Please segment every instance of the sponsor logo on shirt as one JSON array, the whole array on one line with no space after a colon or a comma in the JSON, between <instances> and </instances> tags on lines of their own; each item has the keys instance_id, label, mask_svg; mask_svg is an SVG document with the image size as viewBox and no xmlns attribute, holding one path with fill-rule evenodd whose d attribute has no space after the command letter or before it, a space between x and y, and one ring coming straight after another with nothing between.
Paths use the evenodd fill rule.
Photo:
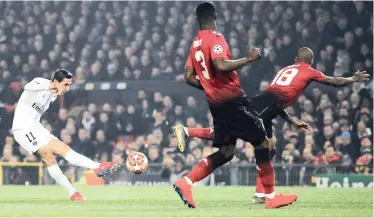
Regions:
<instances>
[{"instance_id":1,"label":"sponsor logo on shirt","mask_svg":"<svg viewBox=\"0 0 374 218\"><path fill-rule=\"evenodd\" d=\"M32 106L38 113L42 114L44 111L45 107L43 106L39 107L39 104L38 106L35 102Z\"/></svg>"}]
</instances>

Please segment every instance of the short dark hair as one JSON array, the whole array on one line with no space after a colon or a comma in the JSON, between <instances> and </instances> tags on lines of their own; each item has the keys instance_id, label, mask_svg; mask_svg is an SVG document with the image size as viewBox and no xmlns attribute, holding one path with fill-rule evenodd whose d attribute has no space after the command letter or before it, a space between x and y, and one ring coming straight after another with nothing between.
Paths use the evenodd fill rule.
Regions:
<instances>
[{"instance_id":1,"label":"short dark hair","mask_svg":"<svg viewBox=\"0 0 374 218\"><path fill-rule=\"evenodd\" d=\"M215 20L216 18L216 9L214 5L210 2L203 2L198 5L196 9L196 16L199 22L200 23L205 20Z\"/></svg>"},{"instance_id":2,"label":"short dark hair","mask_svg":"<svg viewBox=\"0 0 374 218\"><path fill-rule=\"evenodd\" d=\"M314 58L314 54L312 50L310 48L306 47L303 47L299 49L297 53L297 57L298 61L306 62L307 63L312 62L312 61Z\"/></svg>"},{"instance_id":3,"label":"short dark hair","mask_svg":"<svg viewBox=\"0 0 374 218\"><path fill-rule=\"evenodd\" d=\"M55 80L57 80L59 82L63 81L66 77L66 79L71 79L73 76L74 75L67 70L63 69L57 69L55 73L54 74L52 81Z\"/></svg>"}]
</instances>

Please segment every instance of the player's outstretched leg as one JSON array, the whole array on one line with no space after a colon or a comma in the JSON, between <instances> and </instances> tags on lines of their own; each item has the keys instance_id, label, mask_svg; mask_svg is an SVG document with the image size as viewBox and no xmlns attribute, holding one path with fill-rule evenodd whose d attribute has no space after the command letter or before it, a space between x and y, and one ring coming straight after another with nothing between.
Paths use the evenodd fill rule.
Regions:
<instances>
[{"instance_id":1,"label":"player's outstretched leg","mask_svg":"<svg viewBox=\"0 0 374 218\"><path fill-rule=\"evenodd\" d=\"M70 200L74 201L81 200L85 200L87 199L78 192L76 190L72 185L67 178L63 173L58 165L57 165L55 157L53 154L49 149L45 147L41 147L37 152L40 156L42 160L46 165L49 173L54 180L67 191L70 197Z\"/></svg>"},{"instance_id":2,"label":"player's outstretched leg","mask_svg":"<svg viewBox=\"0 0 374 218\"><path fill-rule=\"evenodd\" d=\"M94 170L98 177L102 177L113 171L115 171L119 169L120 165L118 162L101 162L103 163L96 162L78 153L73 150L67 145L60 141L55 139L53 139L48 145L51 149L53 153L61 156L66 160L73 165Z\"/></svg>"},{"instance_id":3,"label":"player's outstretched leg","mask_svg":"<svg viewBox=\"0 0 374 218\"><path fill-rule=\"evenodd\" d=\"M214 128L212 127L208 128L184 128L186 132L186 134L190 137L196 137L202 139L213 140L214 138Z\"/></svg>"},{"instance_id":4,"label":"player's outstretched leg","mask_svg":"<svg viewBox=\"0 0 374 218\"><path fill-rule=\"evenodd\" d=\"M233 158L235 149L235 145L228 146L224 146L220 148L220 150L210 155L199 162L191 171L188 175L181 179L176 182L173 186L175 190L179 195L183 202L188 205L189 208L196 208L196 205L192 197L192 186L194 183L203 179L209 175L217 168L228 162Z\"/></svg>"},{"instance_id":5,"label":"player's outstretched leg","mask_svg":"<svg viewBox=\"0 0 374 218\"><path fill-rule=\"evenodd\" d=\"M274 188L274 169L271 163L270 154L269 149L265 148L260 149L255 149L255 155L256 161L258 168L258 173L261 181L264 188L265 196L265 208L277 208L289 205L296 201L299 195L293 194L288 195L284 194L276 194Z\"/></svg>"}]
</instances>

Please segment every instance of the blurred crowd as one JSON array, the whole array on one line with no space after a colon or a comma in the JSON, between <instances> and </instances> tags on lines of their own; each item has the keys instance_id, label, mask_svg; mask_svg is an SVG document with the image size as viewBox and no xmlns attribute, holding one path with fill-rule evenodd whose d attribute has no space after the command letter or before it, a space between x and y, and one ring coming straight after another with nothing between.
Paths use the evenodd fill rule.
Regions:
<instances>
[{"instance_id":1,"label":"blurred crowd","mask_svg":"<svg viewBox=\"0 0 374 218\"><path fill-rule=\"evenodd\" d=\"M66 68L75 72L77 81L81 82L85 81L116 80L175 79L183 73L189 47L197 29L194 12L197 2L169 2L165 1L149 2L132 1L128 2L69 2L55 1L33 2L29 1L19 2L1 2L0 12L4 16L0 17L0 56L1 80L5 82L23 80L29 81L36 76L49 77L55 68ZM255 65L256 70L267 72L264 76L269 80L277 69L293 61L295 50L302 46L307 46L315 51L317 68L331 75L342 75L358 69L372 69L372 2L216 2L218 30L224 34L230 47L233 58L245 56L250 48L257 46L262 48L264 52L262 64ZM247 76L253 66L249 65L240 70L241 76Z\"/></svg>"},{"instance_id":2,"label":"blurred crowd","mask_svg":"<svg viewBox=\"0 0 374 218\"><path fill-rule=\"evenodd\" d=\"M59 1L37 2L24 1L18 2L0 2L0 101L1 161L38 161L37 157L28 154L15 143L9 130L11 125L15 105L21 92L19 85L38 76L50 78L56 68L65 68L73 72L75 82L133 80L181 80L190 45L197 30L194 13L197 2L137 2L63 2ZM292 63L298 47L309 46L315 53L315 67L330 76L347 76L359 69L364 69L372 75L373 43L373 27L372 2L216 2L218 31L224 34L230 47L233 58L244 57L254 45L263 49L263 56L259 62L242 68L238 71L243 86L257 86L261 90L267 86L277 70ZM184 154L176 154L176 139L172 136L169 125L180 123L189 127L212 126L212 118L208 111L201 108L193 96L173 98L166 94L146 92L142 90L138 94L138 102L126 105L99 105L93 102L87 105L59 107L57 101L43 118L42 123L59 138L77 151L93 159L123 161L130 150L139 150L147 154L151 163L158 163L164 166L163 175L168 176L183 171L187 165L194 163L213 152L211 142L194 139L188 141L189 150ZM311 93L301 96L296 104L287 109L290 114L312 124L315 132L306 134L298 132L281 120L276 120L274 125L277 141L277 161L289 168L296 164L306 164L301 173L310 172L309 164L339 164L339 170L346 172L368 173L372 171L373 113L372 95L365 84L358 84L331 92L321 88L314 88ZM234 163L254 163L253 148L247 143L238 141L238 151ZM251 84L253 76L260 77L261 84ZM166 116L170 124L165 123Z\"/></svg>"}]
</instances>

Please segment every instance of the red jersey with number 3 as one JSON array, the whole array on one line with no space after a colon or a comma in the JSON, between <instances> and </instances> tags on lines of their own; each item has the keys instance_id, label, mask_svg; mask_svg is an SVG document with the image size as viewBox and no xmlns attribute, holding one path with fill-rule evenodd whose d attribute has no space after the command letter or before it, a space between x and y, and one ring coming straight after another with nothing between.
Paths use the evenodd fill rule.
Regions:
<instances>
[{"instance_id":1,"label":"red jersey with number 3","mask_svg":"<svg viewBox=\"0 0 374 218\"><path fill-rule=\"evenodd\" d=\"M326 77L323 73L311 67L308 63L299 62L292 65L288 66L280 70L276 75L272 82L264 91L269 93L273 93L274 95L278 96L278 100L281 108L285 108L294 103L311 81L317 81L319 82L325 79Z\"/></svg>"},{"instance_id":2,"label":"red jersey with number 3","mask_svg":"<svg viewBox=\"0 0 374 218\"><path fill-rule=\"evenodd\" d=\"M193 67L199 79L201 84L205 91L208 102L210 105L219 104L239 96L244 96L244 92L241 87L236 71L228 72L217 72L214 68L213 61L217 58L224 58L231 61L231 54L229 50L228 45L223 35L210 30L200 30L190 48L190 53L185 67Z\"/></svg>"}]
</instances>

